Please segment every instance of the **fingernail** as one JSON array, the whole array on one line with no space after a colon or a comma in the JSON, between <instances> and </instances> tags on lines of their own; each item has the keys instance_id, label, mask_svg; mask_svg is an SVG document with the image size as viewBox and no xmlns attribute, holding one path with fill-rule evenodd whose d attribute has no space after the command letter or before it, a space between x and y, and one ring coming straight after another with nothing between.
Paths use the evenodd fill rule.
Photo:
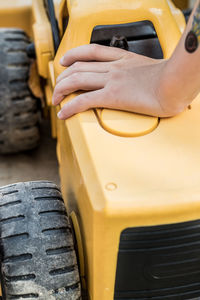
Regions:
<instances>
[{"instance_id":1,"label":"fingernail","mask_svg":"<svg viewBox=\"0 0 200 300\"><path fill-rule=\"evenodd\" d=\"M63 65L64 61L64 57L63 56L60 60L60 64Z\"/></svg>"},{"instance_id":2,"label":"fingernail","mask_svg":"<svg viewBox=\"0 0 200 300\"><path fill-rule=\"evenodd\" d=\"M59 111L57 115L57 116L60 120L62 117L62 111Z\"/></svg>"},{"instance_id":3,"label":"fingernail","mask_svg":"<svg viewBox=\"0 0 200 300\"><path fill-rule=\"evenodd\" d=\"M55 100L53 96L52 100L52 104L55 105Z\"/></svg>"}]
</instances>

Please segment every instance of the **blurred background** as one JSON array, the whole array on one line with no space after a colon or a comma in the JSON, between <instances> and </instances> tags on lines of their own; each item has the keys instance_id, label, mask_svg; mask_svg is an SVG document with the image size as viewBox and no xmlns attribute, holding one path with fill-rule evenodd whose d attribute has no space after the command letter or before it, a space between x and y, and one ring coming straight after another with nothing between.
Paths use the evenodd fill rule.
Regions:
<instances>
[{"instance_id":1,"label":"blurred background","mask_svg":"<svg viewBox=\"0 0 200 300\"><path fill-rule=\"evenodd\" d=\"M56 140L53 140L51 136L51 130L50 125L48 120L43 120L41 123L41 141L40 146L33 150L24 152L18 154L6 155L0 155L0 186L2 186L16 182L38 180L49 180L55 182L59 186L60 183L58 171L58 165L56 155Z\"/></svg>"},{"instance_id":2,"label":"blurred background","mask_svg":"<svg viewBox=\"0 0 200 300\"><path fill-rule=\"evenodd\" d=\"M177 6L182 9L192 8L193 7L196 0L174 0L174 2L176 5Z\"/></svg>"}]
</instances>

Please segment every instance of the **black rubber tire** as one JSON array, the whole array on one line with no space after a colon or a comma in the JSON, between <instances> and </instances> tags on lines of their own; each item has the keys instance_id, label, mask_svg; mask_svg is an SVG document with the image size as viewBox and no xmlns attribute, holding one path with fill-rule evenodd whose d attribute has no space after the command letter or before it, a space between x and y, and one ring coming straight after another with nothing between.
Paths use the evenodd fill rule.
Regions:
<instances>
[{"instance_id":1,"label":"black rubber tire","mask_svg":"<svg viewBox=\"0 0 200 300\"><path fill-rule=\"evenodd\" d=\"M68 217L66 213L65 206L59 190L54 183L44 181L29 182L10 185L0 188L0 207L1 241L1 281L3 292L3 300L17 299L38 300L51 300L56 299L77 300L81 299L79 274L71 229Z\"/></svg>"},{"instance_id":2,"label":"black rubber tire","mask_svg":"<svg viewBox=\"0 0 200 300\"><path fill-rule=\"evenodd\" d=\"M30 42L24 31L17 29L0 28L0 33L0 153L4 154L9 153L14 153L35 148L39 142L39 129L38 125L40 116L39 111L38 99L33 96L28 85L28 81L30 66L31 62L26 53L27 46Z\"/></svg>"}]
</instances>

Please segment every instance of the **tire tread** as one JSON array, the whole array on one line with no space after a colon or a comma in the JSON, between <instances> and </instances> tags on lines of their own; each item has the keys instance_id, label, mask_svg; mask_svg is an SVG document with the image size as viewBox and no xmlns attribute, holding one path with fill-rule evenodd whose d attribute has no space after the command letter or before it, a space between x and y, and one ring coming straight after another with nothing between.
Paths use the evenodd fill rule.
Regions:
<instances>
[{"instance_id":1,"label":"tire tread","mask_svg":"<svg viewBox=\"0 0 200 300\"><path fill-rule=\"evenodd\" d=\"M39 109L39 100L34 97L31 92L28 85L29 71L31 62L26 53L26 48L30 41L23 30L11 28L2 28L0 31L0 108L0 154L15 153L32 149L38 146L40 138L39 129L39 122L40 118Z\"/></svg>"},{"instance_id":2,"label":"tire tread","mask_svg":"<svg viewBox=\"0 0 200 300\"><path fill-rule=\"evenodd\" d=\"M60 191L53 183L45 181L35 182L20 183L0 188L0 204L4 209L0 209L1 242L3 253L1 268L2 276L2 282L5 300L18 299L59 300L63 299L74 300L81 298L79 274L69 219L65 210L64 202L60 201L61 195ZM17 213L9 203L15 203L20 198ZM52 200L45 200L45 196L51 199ZM51 217L46 215L53 212Z\"/></svg>"}]
</instances>

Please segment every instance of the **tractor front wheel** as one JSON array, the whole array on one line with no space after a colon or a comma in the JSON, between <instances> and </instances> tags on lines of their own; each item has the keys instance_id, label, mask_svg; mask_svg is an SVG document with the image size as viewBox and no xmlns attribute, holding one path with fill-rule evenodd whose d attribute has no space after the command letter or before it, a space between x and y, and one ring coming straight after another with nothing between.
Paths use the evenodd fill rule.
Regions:
<instances>
[{"instance_id":1,"label":"tractor front wheel","mask_svg":"<svg viewBox=\"0 0 200 300\"><path fill-rule=\"evenodd\" d=\"M0 188L0 222L1 244L1 283L3 296L3 300L19 299L30 300L81 300L79 272L73 242L73 238L69 220L61 194L55 184L45 181L29 182L10 185Z\"/></svg>"},{"instance_id":2,"label":"tractor front wheel","mask_svg":"<svg viewBox=\"0 0 200 300\"><path fill-rule=\"evenodd\" d=\"M24 31L17 29L2 28L0 31L0 154L14 153L35 148L39 142L39 130L38 126L40 117L39 112L39 100L33 96L29 88L28 83L31 60L27 57L26 48L30 42Z\"/></svg>"}]
</instances>

